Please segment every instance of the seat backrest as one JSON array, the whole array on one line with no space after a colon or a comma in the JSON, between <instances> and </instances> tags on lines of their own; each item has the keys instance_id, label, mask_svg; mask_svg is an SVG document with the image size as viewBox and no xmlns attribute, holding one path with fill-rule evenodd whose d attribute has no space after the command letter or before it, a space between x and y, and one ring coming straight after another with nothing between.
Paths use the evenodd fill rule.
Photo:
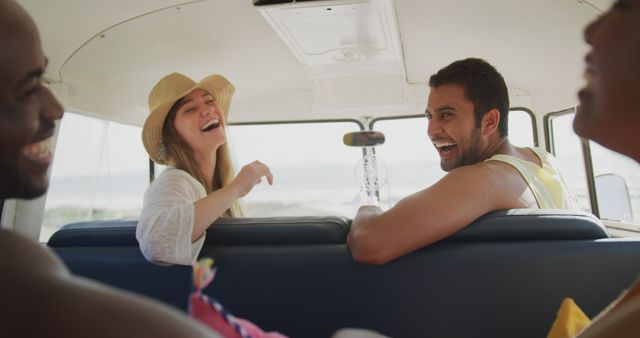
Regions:
<instances>
[{"instance_id":1,"label":"seat backrest","mask_svg":"<svg viewBox=\"0 0 640 338\"><path fill-rule=\"evenodd\" d=\"M579 211L530 209L509 209L490 213L478 219L457 233L445 240L452 241L537 240L597 239L609 237L602 223L592 214ZM342 217L330 216L321 217L282 217L219 219L207 231L205 246L230 245L296 245L319 244L345 244L351 220ZM82 222L67 224L51 236L48 245L52 247L77 246L138 246L135 236L136 220L108 220Z\"/></svg>"},{"instance_id":2,"label":"seat backrest","mask_svg":"<svg viewBox=\"0 0 640 338\"><path fill-rule=\"evenodd\" d=\"M529 338L545 336L564 297L573 297L590 318L601 310L640 274L640 241L609 239L598 219L587 213L562 211L504 210L483 216L455 235L381 266L370 266L354 262L345 243L350 220L336 217L266 218L222 220L209 230L200 257L213 257L219 273L204 293L216 298L234 315L247 318L267 330L277 330L294 337L327 337L341 327L360 327L373 329L392 337L512 337ZM186 311L191 284L190 268L183 266L160 267L147 262L141 254L135 239L135 221L100 222L67 225L53 236L49 244L74 273L154 298Z\"/></svg>"},{"instance_id":3,"label":"seat backrest","mask_svg":"<svg viewBox=\"0 0 640 338\"><path fill-rule=\"evenodd\" d=\"M219 219L207 231L206 245L288 245L319 244L345 244L351 221L343 217L329 216L318 216L316 217L286 217ZM138 246L135 234L137 220L104 220L73 223L65 225L51 236L48 243L50 247L86 246Z\"/></svg>"},{"instance_id":4,"label":"seat backrest","mask_svg":"<svg viewBox=\"0 0 640 338\"><path fill-rule=\"evenodd\" d=\"M609 236L602 222L592 214L583 211L565 210L519 209L509 209L492 212L481 217L447 239L450 240L475 241L503 241L526 240L563 240L596 239L608 238Z\"/></svg>"}]
</instances>

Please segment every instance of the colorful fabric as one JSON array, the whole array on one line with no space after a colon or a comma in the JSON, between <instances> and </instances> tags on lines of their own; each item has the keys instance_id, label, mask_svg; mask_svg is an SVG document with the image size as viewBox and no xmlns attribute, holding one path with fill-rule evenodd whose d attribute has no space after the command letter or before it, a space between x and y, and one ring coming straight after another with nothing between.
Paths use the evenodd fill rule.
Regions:
<instances>
[{"instance_id":1,"label":"colorful fabric","mask_svg":"<svg viewBox=\"0 0 640 338\"><path fill-rule=\"evenodd\" d=\"M219 334L226 338L288 338L277 332L270 332L266 333L257 326L249 321L234 316L229 312L216 300L203 294L202 291L215 278L216 269L212 268L213 260L209 258L205 258L200 260L193 265L193 274L194 290L191 295L189 301L189 312L191 316L213 329Z\"/></svg>"}]
</instances>

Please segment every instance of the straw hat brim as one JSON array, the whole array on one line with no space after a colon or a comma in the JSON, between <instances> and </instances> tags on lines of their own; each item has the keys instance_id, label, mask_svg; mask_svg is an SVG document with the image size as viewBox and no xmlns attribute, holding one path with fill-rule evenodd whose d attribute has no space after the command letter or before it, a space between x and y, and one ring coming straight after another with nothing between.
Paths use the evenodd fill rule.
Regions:
<instances>
[{"instance_id":1,"label":"straw hat brim","mask_svg":"<svg viewBox=\"0 0 640 338\"><path fill-rule=\"evenodd\" d=\"M225 122L228 116L232 97L235 91L235 87L225 77L216 74L208 76L198 83L181 74L173 73L160 80L152 90L149 97L149 101L150 113L144 123L142 133L142 138L144 146L151 159L158 164L167 164L167 160L162 135L163 126L170 109L176 102L194 90L199 89L205 90L213 96L224 115Z\"/></svg>"}]
</instances>

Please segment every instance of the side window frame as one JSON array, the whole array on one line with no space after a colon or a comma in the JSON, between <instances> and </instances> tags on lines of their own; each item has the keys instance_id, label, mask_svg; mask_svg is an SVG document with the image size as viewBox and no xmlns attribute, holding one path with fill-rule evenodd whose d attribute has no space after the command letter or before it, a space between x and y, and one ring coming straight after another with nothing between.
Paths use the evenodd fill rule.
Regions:
<instances>
[{"instance_id":1,"label":"side window frame","mask_svg":"<svg viewBox=\"0 0 640 338\"><path fill-rule=\"evenodd\" d=\"M529 109L525 107L510 107L509 112L510 110L510 113L514 111L522 111L526 113L529 117L531 121L533 143L535 147L539 147L539 141L538 132L537 121L535 117L535 114Z\"/></svg>"},{"instance_id":2,"label":"side window frame","mask_svg":"<svg viewBox=\"0 0 640 338\"><path fill-rule=\"evenodd\" d=\"M581 149L584 161L583 165L587 182L587 189L591 211L596 217L600 218L600 216L595 188L595 178L591 150L589 141L583 138L580 138ZM553 137L553 119L562 116L570 114L575 114L577 107L573 107L566 109L546 114L543 118L545 142L547 151L555 156L556 156L555 145L555 141Z\"/></svg>"}]
</instances>

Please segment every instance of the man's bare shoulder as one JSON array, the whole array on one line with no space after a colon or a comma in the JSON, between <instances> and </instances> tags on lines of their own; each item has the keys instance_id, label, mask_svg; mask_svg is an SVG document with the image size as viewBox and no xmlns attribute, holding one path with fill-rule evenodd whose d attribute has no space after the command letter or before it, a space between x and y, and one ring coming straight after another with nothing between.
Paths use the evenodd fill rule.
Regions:
<instances>
[{"instance_id":1,"label":"man's bare shoulder","mask_svg":"<svg viewBox=\"0 0 640 338\"><path fill-rule=\"evenodd\" d=\"M8 292L0 304L0 322L0 337L37 337L46 336L51 333L51 326L56 326L58 335L68 337L163 337L219 337L216 333L174 309L147 298L139 296L85 279L72 276L56 256L38 244L10 231L0 230L0 269L4 276L0 280L0 289ZM51 325L33 325L34 319L45 318L43 322Z\"/></svg>"},{"instance_id":2,"label":"man's bare shoulder","mask_svg":"<svg viewBox=\"0 0 640 338\"><path fill-rule=\"evenodd\" d=\"M36 273L70 274L63 263L52 253L41 245L18 234L12 231L2 229L0 232L0 271L7 272L11 271L14 277Z\"/></svg>"},{"instance_id":3,"label":"man's bare shoulder","mask_svg":"<svg viewBox=\"0 0 640 338\"><path fill-rule=\"evenodd\" d=\"M487 207L493 210L504 208L520 208L528 206L527 198L522 198L528 196L530 192L527 184L517 170L511 166L505 163L496 161L487 161L457 168L451 171L440 181L436 184L439 190L442 190L444 195L448 193L453 193L458 196L459 193L466 197L465 200L472 200L475 204L479 200L483 200L488 204Z\"/></svg>"},{"instance_id":4,"label":"man's bare shoulder","mask_svg":"<svg viewBox=\"0 0 640 338\"><path fill-rule=\"evenodd\" d=\"M468 167L473 167L480 168L477 170L484 170L487 175L494 175L502 178L506 176L511 177L520 177L518 170L508 163L496 160L489 160L477 163Z\"/></svg>"},{"instance_id":5,"label":"man's bare shoulder","mask_svg":"<svg viewBox=\"0 0 640 338\"><path fill-rule=\"evenodd\" d=\"M477 185L483 187L489 184L493 187L500 186L506 183L512 183L504 180L522 180L521 176L517 170L510 165L503 162L495 161L485 161L456 168L450 171L443 179L447 179L453 181L460 182L461 180L467 184Z\"/></svg>"}]
</instances>

